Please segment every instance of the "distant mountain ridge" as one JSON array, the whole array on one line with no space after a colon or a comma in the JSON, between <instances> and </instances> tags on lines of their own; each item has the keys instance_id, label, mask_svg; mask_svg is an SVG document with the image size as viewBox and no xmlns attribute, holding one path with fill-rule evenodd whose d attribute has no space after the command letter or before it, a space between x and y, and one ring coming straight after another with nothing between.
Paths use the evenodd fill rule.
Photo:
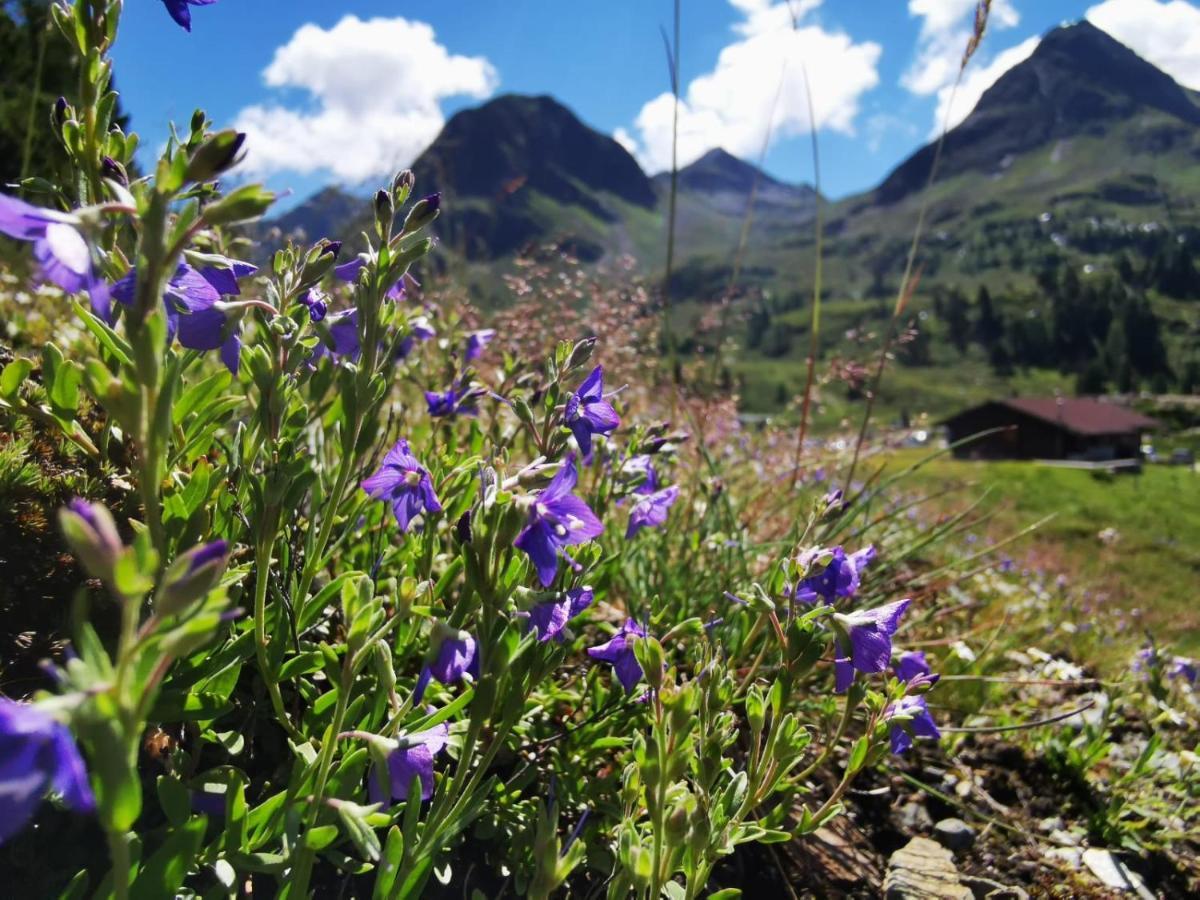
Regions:
<instances>
[{"instance_id":1,"label":"distant mountain ridge","mask_svg":"<svg viewBox=\"0 0 1200 900\"><path fill-rule=\"evenodd\" d=\"M871 190L833 202L823 201L810 186L787 184L718 148L679 170L672 308L684 354L734 340L740 348L730 378L758 410L787 402L804 367L816 250L815 209L822 203L822 352L854 358L854 335L870 334L890 312L919 214L926 222L919 258L919 290L908 306L925 336L902 353L909 366L942 366L948 377L919 382L919 392L948 408L979 391L1005 390L1014 365L1042 366L1051 379L1091 359L1087 384L1105 383L1098 356L1138 364L1119 384L1200 367L1200 293L1192 247L1200 246L1200 98L1104 32L1083 21L1048 32L1031 55L996 80L965 119L947 134L933 188L925 191L937 144L920 147ZM507 299L500 275L527 249L566 250L585 263L602 263L628 253L649 280L662 277L670 174L647 175L620 143L588 126L552 97L504 96L456 114L415 164L418 194L441 189L446 200L435 229L443 244L433 258L483 305ZM353 238L372 226L368 202L339 226L346 196L331 189L276 222L318 236ZM1048 336L1068 331L1064 317L1091 322L1065 356ZM992 307L977 313L964 297L979 297L991 291ZM973 348L971 333L990 335L985 359ZM752 226L743 251L738 248L753 193ZM705 305L730 300L729 314L706 315ZM975 353L972 377L960 370L967 353Z\"/></svg>"},{"instance_id":2,"label":"distant mountain ridge","mask_svg":"<svg viewBox=\"0 0 1200 900\"><path fill-rule=\"evenodd\" d=\"M670 176L648 177L631 154L613 138L589 127L553 97L506 94L452 116L436 139L412 164L419 193L442 192L444 213L438 227L443 244L472 261L494 260L513 254L530 242L553 239L578 251L583 258L595 260L611 252L643 252L659 235L629 234L629 219L642 219L636 225L660 223ZM681 226L725 233L744 213L751 186L758 181L756 205L762 214L790 215L811 212L816 193L807 185L788 185L718 148L678 172L680 196L701 201L681 212ZM309 237L339 233L356 234L366 220L363 202L336 187L327 188L267 225L278 226L284 235L299 232Z\"/></svg>"},{"instance_id":3,"label":"distant mountain ridge","mask_svg":"<svg viewBox=\"0 0 1200 900\"><path fill-rule=\"evenodd\" d=\"M1045 36L1028 59L1006 72L985 92L971 114L947 135L939 175L946 177L970 171L992 172L1003 160L1057 140L1098 133L1114 122L1126 122L1143 110L1162 112L1187 126L1200 125L1200 111L1179 83L1086 20L1056 29ZM900 164L871 195L876 202L891 203L925 187L936 146L931 143Z\"/></svg>"}]
</instances>

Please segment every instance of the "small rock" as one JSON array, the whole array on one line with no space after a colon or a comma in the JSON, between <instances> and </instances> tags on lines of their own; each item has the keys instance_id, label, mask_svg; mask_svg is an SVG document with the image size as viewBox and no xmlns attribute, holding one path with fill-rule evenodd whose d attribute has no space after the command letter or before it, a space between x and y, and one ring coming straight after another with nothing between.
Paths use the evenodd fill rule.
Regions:
<instances>
[{"instance_id":1,"label":"small rock","mask_svg":"<svg viewBox=\"0 0 1200 900\"><path fill-rule=\"evenodd\" d=\"M1061 817L1057 816L1041 819L1038 825L1039 829L1045 832L1054 832L1065 828L1065 822Z\"/></svg>"},{"instance_id":2,"label":"small rock","mask_svg":"<svg viewBox=\"0 0 1200 900\"><path fill-rule=\"evenodd\" d=\"M1082 850L1075 847L1065 847L1059 846L1046 849L1043 854L1046 858L1073 870L1079 870L1082 865Z\"/></svg>"},{"instance_id":3,"label":"small rock","mask_svg":"<svg viewBox=\"0 0 1200 900\"><path fill-rule=\"evenodd\" d=\"M1146 900L1154 900L1154 895L1149 891L1141 877L1123 864L1116 854L1102 848L1089 848L1083 852L1082 859L1087 868L1106 886L1114 890L1135 892Z\"/></svg>"},{"instance_id":4,"label":"small rock","mask_svg":"<svg viewBox=\"0 0 1200 900\"><path fill-rule=\"evenodd\" d=\"M948 818L938 821L934 826L934 837L944 846L955 851L969 849L975 842L975 832L963 820L956 818Z\"/></svg>"},{"instance_id":5,"label":"small rock","mask_svg":"<svg viewBox=\"0 0 1200 900\"><path fill-rule=\"evenodd\" d=\"M904 805L899 812L900 823L906 832L915 832L927 830L933 826L933 821L925 805L919 802L913 801Z\"/></svg>"},{"instance_id":6,"label":"small rock","mask_svg":"<svg viewBox=\"0 0 1200 900\"><path fill-rule=\"evenodd\" d=\"M932 840L917 836L890 857L884 885L884 893L887 900L975 900L971 889L962 883L950 852Z\"/></svg>"},{"instance_id":7,"label":"small rock","mask_svg":"<svg viewBox=\"0 0 1200 900\"><path fill-rule=\"evenodd\" d=\"M1049 835L1049 839L1060 846L1079 846L1082 842L1082 835L1074 832L1059 829L1054 831Z\"/></svg>"},{"instance_id":8,"label":"small rock","mask_svg":"<svg viewBox=\"0 0 1200 900\"><path fill-rule=\"evenodd\" d=\"M965 885L971 889L976 900L1029 900L1029 894L1018 886L1009 886L982 876L964 876L962 880Z\"/></svg>"}]
</instances>

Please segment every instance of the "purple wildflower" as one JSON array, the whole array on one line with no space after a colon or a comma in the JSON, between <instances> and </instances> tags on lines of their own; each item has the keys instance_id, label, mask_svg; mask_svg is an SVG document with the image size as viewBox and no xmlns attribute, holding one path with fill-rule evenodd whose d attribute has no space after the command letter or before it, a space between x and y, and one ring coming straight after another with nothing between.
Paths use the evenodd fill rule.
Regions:
<instances>
[{"instance_id":1,"label":"purple wildflower","mask_svg":"<svg viewBox=\"0 0 1200 900\"><path fill-rule=\"evenodd\" d=\"M310 361L314 363L327 354L335 361L343 356L352 361L356 361L361 353L357 319L357 309L352 309L330 315L321 323L321 339L314 350Z\"/></svg>"},{"instance_id":2,"label":"purple wildflower","mask_svg":"<svg viewBox=\"0 0 1200 900\"><path fill-rule=\"evenodd\" d=\"M87 290L96 314L107 318L109 311L109 298L107 286L94 276L89 247L75 226L78 220L72 215L54 210L36 207L14 197L0 194L0 233L18 240L33 242L33 254L39 264L42 277L70 293Z\"/></svg>"},{"instance_id":3,"label":"purple wildflower","mask_svg":"<svg viewBox=\"0 0 1200 900\"><path fill-rule=\"evenodd\" d=\"M442 511L442 507L435 494L431 478L426 468L412 455L408 442L401 438L385 456L379 469L361 483L361 487L372 499L388 501L391 505L397 522L402 532L407 532L412 519L423 512L427 515Z\"/></svg>"},{"instance_id":4,"label":"purple wildflower","mask_svg":"<svg viewBox=\"0 0 1200 900\"><path fill-rule=\"evenodd\" d=\"M415 345L416 340L427 341L437 336L436 332L426 316L420 315L410 320L408 324L409 334L401 340L396 351L396 360L406 359L411 353Z\"/></svg>"},{"instance_id":5,"label":"purple wildflower","mask_svg":"<svg viewBox=\"0 0 1200 900\"><path fill-rule=\"evenodd\" d=\"M568 400L565 407L565 422L573 433L585 459L590 456L593 434L608 435L620 425L620 419L610 403L603 396L603 366L597 366Z\"/></svg>"},{"instance_id":6,"label":"purple wildflower","mask_svg":"<svg viewBox=\"0 0 1200 900\"><path fill-rule=\"evenodd\" d=\"M626 539L631 539L644 527L657 527L663 525L666 521L670 508L678 498L679 490L678 486L672 486L644 497L635 504L631 512L626 534Z\"/></svg>"},{"instance_id":7,"label":"purple wildflower","mask_svg":"<svg viewBox=\"0 0 1200 900\"><path fill-rule=\"evenodd\" d=\"M922 651L902 652L893 668L896 675L901 681L907 682L917 677L931 675L931 669L927 662L925 655Z\"/></svg>"},{"instance_id":8,"label":"purple wildflower","mask_svg":"<svg viewBox=\"0 0 1200 900\"><path fill-rule=\"evenodd\" d=\"M562 632L570 620L590 606L594 598L594 593L591 587L578 587L570 590L552 600L545 601L534 606L524 615L528 617L528 630L536 630L539 642L546 642L553 638L563 640Z\"/></svg>"},{"instance_id":9,"label":"purple wildflower","mask_svg":"<svg viewBox=\"0 0 1200 900\"><path fill-rule=\"evenodd\" d=\"M462 680L464 674L470 670L476 657L476 641L469 633L462 631L450 633L443 637L434 660L428 668L433 676L444 685L452 685Z\"/></svg>"},{"instance_id":10,"label":"purple wildflower","mask_svg":"<svg viewBox=\"0 0 1200 900\"><path fill-rule=\"evenodd\" d=\"M658 477L650 455L644 454L627 459L621 467L622 473L632 478L644 475L644 480L634 488L634 493L645 495L655 493L658 489Z\"/></svg>"},{"instance_id":11,"label":"purple wildflower","mask_svg":"<svg viewBox=\"0 0 1200 900\"><path fill-rule=\"evenodd\" d=\"M898 627L900 619L911 601L907 599L886 604L874 609L834 615L834 620L845 632L849 639L851 647L849 658L853 669L865 673L877 673L885 671L890 661L891 653L891 639ZM846 654L839 651L838 657L844 661Z\"/></svg>"},{"instance_id":12,"label":"purple wildflower","mask_svg":"<svg viewBox=\"0 0 1200 900\"><path fill-rule=\"evenodd\" d=\"M482 392L477 389L468 387L457 381L449 389L442 393L426 391L425 394L429 415L433 417L451 417L459 415L475 415L477 411L475 404L476 399Z\"/></svg>"},{"instance_id":13,"label":"purple wildflower","mask_svg":"<svg viewBox=\"0 0 1200 900\"><path fill-rule=\"evenodd\" d=\"M635 655L633 648L634 639L647 636L645 630L636 620L629 618L623 624L621 628L614 637L605 643L587 650L588 655L595 659L609 663L613 666L614 672L627 693L631 692L643 676L643 670Z\"/></svg>"},{"instance_id":14,"label":"purple wildflower","mask_svg":"<svg viewBox=\"0 0 1200 900\"><path fill-rule=\"evenodd\" d=\"M465 355L466 361L472 361L481 357L488 344L494 339L496 332L494 329L484 329L468 333L466 344Z\"/></svg>"},{"instance_id":15,"label":"purple wildflower","mask_svg":"<svg viewBox=\"0 0 1200 900\"><path fill-rule=\"evenodd\" d=\"M1167 672L1168 677L1173 678L1181 678L1191 684L1195 684L1198 676L1198 668L1195 660L1187 657L1175 656L1172 660L1171 664Z\"/></svg>"},{"instance_id":16,"label":"purple wildflower","mask_svg":"<svg viewBox=\"0 0 1200 900\"><path fill-rule=\"evenodd\" d=\"M229 260L229 268L210 267L200 271L185 263L180 263L165 289L163 298L168 320L168 338L178 336L181 346L201 351L219 349L222 360L233 375L238 372L241 342L237 323L227 318L221 303L222 293L240 294L236 280L257 270L250 264ZM136 269L133 269L111 287L112 297L128 307L135 303Z\"/></svg>"},{"instance_id":17,"label":"purple wildflower","mask_svg":"<svg viewBox=\"0 0 1200 900\"><path fill-rule=\"evenodd\" d=\"M33 816L46 793L52 791L60 795L67 806L81 812L92 812L95 803L83 761L68 728L35 706L0 698L0 844L21 830Z\"/></svg>"},{"instance_id":18,"label":"purple wildflower","mask_svg":"<svg viewBox=\"0 0 1200 900\"><path fill-rule=\"evenodd\" d=\"M827 565L822 571L803 579L798 583L792 598L799 602L811 604L819 599L832 604L838 598L849 598L857 592L863 571L876 555L875 547L869 546L848 556L840 545L832 550L832 557Z\"/></svg>"},{"instance_id":19,"label":"purple wildflower","mask_svg":"<svg viewBox=\"0 0 1200 900\"><path fill-rule=\"evenodd\" d=\"M902 754L912 747L914 736L940 740L941 734L932 716L929 712L923 695L902 698L888 707L884 714L884 720L890 722L890 735L891 751L895 754Z\"/></svg>"},{"instance_id":20,"label":"purple wildflower","mask_svg":"<svg viewBox=\"0 0 1200 900\"><path fill-rule=\"evenodd\" d=\"M176 23L187 31L191 32L191 15L190 6L202 6L214 4L218 0L162 0L168 13Z\"/></svg>"},{"instance_id":21,"label":"purple wildflower","mask_svg":"<svg viewBox=\"0 0 1200 900\"><path fill-rule=\"evenodd\" d=\"M313 287L307 291L299 298L299 302L307 308L311 322L316 323L325 319L328 311L328 295L318 287Z\"/></svg>"},{"instance_id":22,"label":"purple wildflower","mask_svg":"<svg viewBox=\"0 0 1200 900\"><path fill-rule=\"evenodd\" d=\"M383 803L390 799L404 801L408 799L408 791L415 777L419 782L421 800L430 800L434 787L434 763L436 755L444 749L449 740L449 728L446 722L427 730L400 736L396 742L396 747L387 754L386 769L373 769L369 779L369 798L372 803Z\"/></svg>"},{"instance_id":23,"label":"purple wildflower","mask_svg":"<svg viewBox=\"0 0 1200 900\"><path fill-rule=\"evenodd\" d=\"M516 539L515 546L525 552L533 562L543 586L550 586L557 574L558 558L564 547L584 543L600 535L604 527L583 500L571 493L577 482L578 477L573 457L569 456L548 486L537 495L531 509L528 523Z\"/></svg>"}]
</instances>

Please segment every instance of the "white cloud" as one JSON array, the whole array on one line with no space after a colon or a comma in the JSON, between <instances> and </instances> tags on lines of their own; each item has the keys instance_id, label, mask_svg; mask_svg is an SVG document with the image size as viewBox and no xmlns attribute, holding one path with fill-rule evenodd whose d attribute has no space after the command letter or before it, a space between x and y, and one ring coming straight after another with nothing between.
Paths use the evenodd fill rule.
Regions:
<instances>
[{"instance_id":1,"label":"white cloud","mask_svg":"<svg viewBox=\"0 0 1200 900\"><path fill-rule=\"evenodd\" d=\"M1029 57L1040 43L1040 37L1032 37L998 54L987 64L968 67L956 92L952 83L941 87L937 93L938 105L930 137L935 137L940 134L944 125L948 129L957 125L970 114L986 90L994 84L1004 73ZM950 109L951 99L954 105Z\"/></svg>"},{"instance_id":2,"label":"white cloud","mask_svg":"<svg viewBox=\"0 0 1200 900\"><path fill-rule=\"evenodd\" d=\"M347 183L390 174L413 160L437 134L444 123L441 101L456 96L484 99L495 90L499 76L486 58L452 55L437 39L431 25L398 17L363 20L348 14L329 30L310 23L303 26L275 54L262 76L270 88L300 88L312 95L310 104L298 108L282 105L256 105L245 108L236 116L235 127L248 133L246 167L257 176L282 171L304 173L327 171Z\"/></svg>"},{"instance_id":3,"label":"white cloud","mask_svg":"<svg viewBox=\"0 0 1200 900\"><path fill-rule=\"evenodd\" d=\"M916 58L902 77L902 84L911 92L921 95L935 94L955 81L964 51L973 29L976 0L908 0L909 15L922 18ZM1014 26L1019 23L1019 15L1009 0L999 0L993 3L988 25L989 29L1001 29Z\"/></svg>"},{"instance_id":4,"label":"white cloud","mask_svg":"<svg viewBox=\"0 0 1200 900\"><path fill-rule=\"evenodd\" d=\"M817 127L852 134L861 96L878 84L877 66L882 48L873 42L855 43L848 35L813 25L793 26L793 15L799 20L820 5L821 0L792 0L791 5L770 0L729 0L745 18L733 27L738 39L723 48L712 71L693 79L681 96L678 127L679 165L686 165L717 146L743 158L757 155L770 124L773 139L808 132L810 126L804 79L805 68L810 79ZM674 98L666 91L643 106L634 123L638 134L632 151L650 172L670 168ZM614 137L628 147L634 136L623 129Z\"/></svg>"},{"instance_id":5,"label":"white cloud","mask_svg":"<svg viewBox=\"0 0 1200 900\"><path fill-rule=\"evenodd\" d=\"M1188 87L1200 88L1200 9L1185 0L1107 0L1087 10L1085 18Z\"/></svg>"},{"instance_id":6,"label":"white cloud","mask_svg":"<svg viewBox=\"0 0 1200 900\"><path fill-rule=\"evenodd\" d=\"M909 14L922 19L915 59L901 79L901 84L912 93L923 96L937 95L939 105L930 131L934 135L940 134L953 93L954 97L952 114L948 124L952 127L966 117L987 88L1006 71L1028 56L1037 43L1036 38L1005 50L986 63L978 56L966 71L956 93L953 86L958 76L963 54L973 31L977 0L908 0ZM987 27L991 31L1013 27L1019 23L1020 17L1011 0L994 0Z\"/></svg>"}]
</instances>

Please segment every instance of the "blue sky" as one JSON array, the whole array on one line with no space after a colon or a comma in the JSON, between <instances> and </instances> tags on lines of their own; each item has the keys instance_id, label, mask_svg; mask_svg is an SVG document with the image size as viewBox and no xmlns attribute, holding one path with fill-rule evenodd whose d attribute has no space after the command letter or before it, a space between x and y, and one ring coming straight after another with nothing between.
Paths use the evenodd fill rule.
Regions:
<instances>
[{"instance_id":1,"label":"blue sky","mask_svg":"<svg viewBox=\"0 0 1200 900\"><path fill-rule=\"evenodd\" d=\"M128 2L115 55L117 85L146 148L160 147L170 121L185 122L199 105L218 123L247 129L250 172L297 200L330 183L368 187L416 156L455 110L504 92L552 93L598 130L618 136L651 172L663 168L669 156L671 102L660 27L671 27L672 0L403 0L227 0L194 9L191 35L175 27L158 1ZM972 16L974 0L790 0L720 0L683 0L681 76L684 98L680 144L684 162L717 145L754 160L771 125L767 170L785 181L812 181L804 75L812 89L822 156L823 191L834 198L869 188L932 135L946 111L949 88ZM951 117L960 118L994 79L1033 50L1038 36L1061 22L1087 17L1185 83L1200 88L1200 8L1186 0L994 0L992 27L959 92Z\"/></svg>"}]
</instances>

